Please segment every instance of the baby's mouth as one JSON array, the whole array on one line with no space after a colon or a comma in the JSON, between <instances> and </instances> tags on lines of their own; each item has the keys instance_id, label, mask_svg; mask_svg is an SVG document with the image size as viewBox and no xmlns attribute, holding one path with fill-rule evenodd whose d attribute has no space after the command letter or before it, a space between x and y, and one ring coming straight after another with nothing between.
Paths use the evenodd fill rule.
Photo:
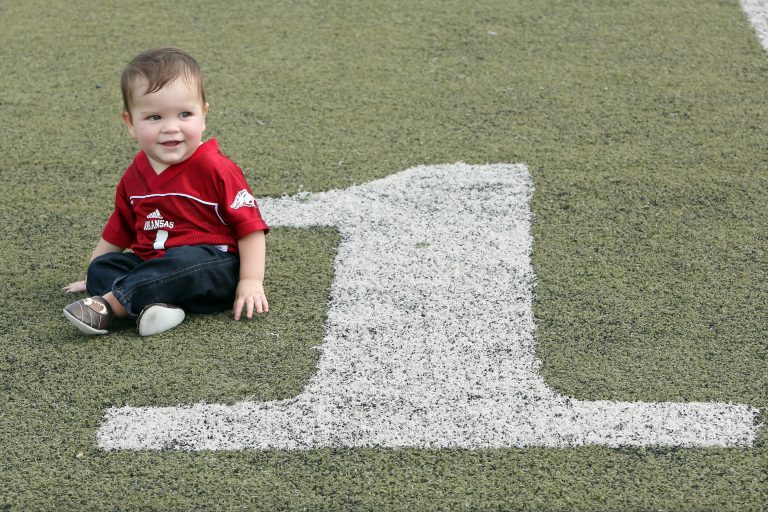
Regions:
<instances>
[{"instance_id":1,"label":"baby's mouth","mask_svg":"<svg viewBox=\"0 0 768 512\"><path fill-rule=\"evenodd\" d=\"M167 147L172 148L176 147L182 143L181 141L166 141L168 142L159 143L163 146Z\"/></svg>"}]
</instances>

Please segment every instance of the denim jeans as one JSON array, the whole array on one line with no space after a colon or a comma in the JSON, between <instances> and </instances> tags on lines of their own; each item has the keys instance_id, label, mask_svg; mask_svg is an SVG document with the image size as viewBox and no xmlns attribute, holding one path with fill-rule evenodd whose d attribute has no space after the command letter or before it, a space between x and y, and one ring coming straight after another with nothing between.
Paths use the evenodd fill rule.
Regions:
<instances>
[{"instance_id":1,"label":"denim jeans","mask_svg":"<svg viewBox=\"0 0 768 512\"><path fill-rule=\"evenodd\" d=\"M239 279L239 259L235 254L223 252L211 245L177 247L168 249L164 256L144 261L133 253L107 253L93 260L89 266L87 276L87 290L90 295L103 295L111 291L128 312L128 316L135 319L148 304L164 303L178 306L191 313L213 313L232 308Z\"/></svg>"}]
</instances>

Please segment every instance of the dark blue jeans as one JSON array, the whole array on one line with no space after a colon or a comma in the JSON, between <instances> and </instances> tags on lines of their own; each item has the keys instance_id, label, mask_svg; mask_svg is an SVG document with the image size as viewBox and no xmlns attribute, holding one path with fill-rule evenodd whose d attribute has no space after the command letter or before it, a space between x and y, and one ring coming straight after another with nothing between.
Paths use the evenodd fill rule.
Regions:
<instances>
[{"instance_id":1,"label":"dark blue jeans","mask_svg":"<svg viewBox=\"0 0 768 512\"><path fill-rule=\"evenodd\" d=\"M189 313L216 313L232 307L239 278L239 257L230 253L226 253L212 246L197 246L185 246L168 249L163 257L145 261L132 253L108 253L93 260L89 266L87 276L87 290L90 295L102 295L111 292L126 309L131 318L136 318L148 304L163 303L179 306Z\"/></svg>"}]
</instances>

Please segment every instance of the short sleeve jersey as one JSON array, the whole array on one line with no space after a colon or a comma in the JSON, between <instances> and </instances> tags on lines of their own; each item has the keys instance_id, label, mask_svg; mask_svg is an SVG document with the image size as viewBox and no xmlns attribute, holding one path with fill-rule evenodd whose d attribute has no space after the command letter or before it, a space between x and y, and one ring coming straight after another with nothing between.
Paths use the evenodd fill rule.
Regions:
<instances>
[{"instance_id":1,"label":"short sleeve jersey","mask_svg":"<svg viewBox=\"0 0 768 512\"><path fill-rule=\"evenodd\" d=\"M189 159L166 168L160 175L155 172L144 152L139 152L120 180L116 192L115 209L102 233L104 240L121 247L130 248L136 255L146 260L164 255L166 249L188 245L214 245L227 252L237 253L237 240L256 231L269 231L240 168L220 152L217 140L212 139L200 145Z\"/></svg>"}]
</instances>

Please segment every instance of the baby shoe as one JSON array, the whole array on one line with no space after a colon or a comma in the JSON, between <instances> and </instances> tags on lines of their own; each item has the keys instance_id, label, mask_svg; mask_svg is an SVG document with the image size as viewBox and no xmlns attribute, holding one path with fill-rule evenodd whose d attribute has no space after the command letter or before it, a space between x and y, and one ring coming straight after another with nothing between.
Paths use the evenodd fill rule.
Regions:
<instances>
[{"instance_id":1,"label":"baby shoe","mask_svg":"<svg viewBox=\"0 0 768 512\"><path fill-rule=\"evenodd\" d=\"M180 308L175 306L159 303L147 305L140 314L137 320L138 331L141 336L148 336L158 334L173 328L180 324L185 319L185 312Z\"/></svg>"},{"instance_id":2,"label":"baby shoe","mask_svg":"<svg viewBox=\"0 0 768 512\"><path fill-rule=\"evenodd\" d=\"M87 334L96 335L106 334L108 326L114 316L111 308L104 298L99 296L95 296L90 298L81 299L67 306L63 311L66 318L74 325L83 332Z\"/></svg>"}]
</instances>

